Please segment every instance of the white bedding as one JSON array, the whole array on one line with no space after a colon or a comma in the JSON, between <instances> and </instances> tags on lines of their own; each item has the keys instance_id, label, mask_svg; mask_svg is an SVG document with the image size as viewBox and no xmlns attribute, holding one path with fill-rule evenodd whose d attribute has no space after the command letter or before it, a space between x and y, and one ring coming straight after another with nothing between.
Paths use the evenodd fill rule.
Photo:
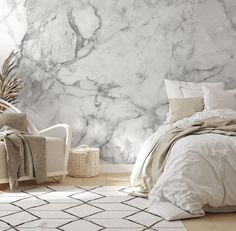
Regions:
<instances>
[{"instance_id":1,"label":"white bedding","mask_svg":"<svg viewBox=\"0 0 236 231\"><path fill-rule=\"evenodd\" d=\"M236 206L236 136L227 136L216 134L202 134L200 135L191 135L177 141L172 147L164 171L156 183L149 195L150 205L149 210L163 217L167 220L172 220L200 216L204 216L204 210L212 210L212 207L222 207L223 211L227 205L227 209L236 209L228 206ZM197 113L191 117L178 121L174 123L162 126L151 136L146 141L139 152L138 157L131 176L131 183L134 184L136 179L145 167L148 159L150 151L160 136L173 128L177 126L185 126L195 121L217 116L223 118L236 118L236 112L232 110L224 110L207 110Z\"/></svg>"}]
</instances>

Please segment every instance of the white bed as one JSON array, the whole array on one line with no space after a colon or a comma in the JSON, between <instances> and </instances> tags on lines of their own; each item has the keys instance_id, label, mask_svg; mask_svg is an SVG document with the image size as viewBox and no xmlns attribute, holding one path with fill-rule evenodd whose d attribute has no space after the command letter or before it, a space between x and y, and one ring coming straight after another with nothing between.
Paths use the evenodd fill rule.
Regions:
<instances>
[{"instance_id":1,"label":"white bed","mask_svg":"<svg viewBox=\"0 0 236 231\"><path fill-rule=\"evenodd\" d=\"M227 212L236 211L236 136L230 136L208 133L210 134L190 135L180 139L172 145L163 173L157 181L149 194L149 199L150 203L149 210L154 213L168 220L172 220L203 216L207 212ZM214 110L206 109L191 116L162 126L145 141L140 151L131 176L131 184L135 184L136 179L144 172L147 163L150 157L151 150L154 146L157 140L164 134L176 127L186 126L196 121L213 117L226 118L236 118L236 111L231 109L216 109Z\"/></svg>"},{"instance_id":2,"label":"white bed","mask_svg":"<svg viewBox=\"0 0 236 231\"><path fill-rule=\"evenodd\" d=\"M164 171L149 194L150 205L149 210L154 213L163 217L167 220L171 220L203 216L205 211L236 211L236 136L228 136L216 134L202 134L200 135L192 135L179 139L172 147ZM236 112L232 110L207 110L195 114L194 116L163 126L146 141L139 154L131 178L132 185L145 167L145 164L149 151L153 146L156 140L163 134L175 127L189 124L194 121L209 118L214 116L224 118L236 118ZM217 209L212 208L217 206Z\"/></svg>"}]
</instances>

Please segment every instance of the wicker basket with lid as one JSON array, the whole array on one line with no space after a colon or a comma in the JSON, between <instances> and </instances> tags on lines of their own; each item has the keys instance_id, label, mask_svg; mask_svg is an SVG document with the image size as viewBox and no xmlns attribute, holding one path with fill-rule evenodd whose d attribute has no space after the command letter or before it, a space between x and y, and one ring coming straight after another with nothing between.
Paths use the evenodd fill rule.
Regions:
<instances>
[{"instance_id":1,"label":"wicker basket with lid","mask_svg":"<svg viewBox=\"0 0 236 231\"><path fill-rule=\"evenodd\" d=\"M70 152L68 164L68 168L69 176L76 177L92 177L98 175L99 171L99 164L100 160L99 155L99 149L90 147L87 145L81 145L81 146L74 148L72 148Z\"/></svg>"}]
</instances>

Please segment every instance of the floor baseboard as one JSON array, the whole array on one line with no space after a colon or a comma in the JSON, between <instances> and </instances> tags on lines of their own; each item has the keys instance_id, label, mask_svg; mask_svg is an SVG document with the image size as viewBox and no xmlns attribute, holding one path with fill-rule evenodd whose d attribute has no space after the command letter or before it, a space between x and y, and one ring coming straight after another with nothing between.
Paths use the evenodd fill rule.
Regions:
<instances>
[{"instance_id":1,"label":"floor baseboard","mask_svg":"<svg viewBox=\"0 0 236 231\"><path fill-rule=\"evenodd\" d=\"M124 172L130 173L132 171L133 165L123 164L101 164L100 167L100 173L126 173Z\"/></svg>"}]
</instances>

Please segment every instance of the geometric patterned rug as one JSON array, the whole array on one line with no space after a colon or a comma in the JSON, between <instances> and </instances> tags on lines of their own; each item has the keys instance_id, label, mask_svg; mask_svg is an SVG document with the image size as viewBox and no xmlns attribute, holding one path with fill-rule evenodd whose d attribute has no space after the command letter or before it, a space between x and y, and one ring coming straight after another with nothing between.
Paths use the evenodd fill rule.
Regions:
<instances>
[{"instance_id":1,"label":"geometric patterned rug","mask_svg":"<svg viewBox=\"0 0 236 231\"><path fill-rule=\"evenodd\" d=\"M28 187L16 192L5 192L0 194L0 230L6 230L11 231L15 230L24 231L52 231L57 230L74 231L97 231L99 230L114 231L120 230L125 231L139 231L143 230L148 231L186 231L181 221L168 222L159 217L147 211L147 199L135 197L128 195L129 188L113 186L48 186L38 186L30 188Z\"/></svg>"}]
</instances>

